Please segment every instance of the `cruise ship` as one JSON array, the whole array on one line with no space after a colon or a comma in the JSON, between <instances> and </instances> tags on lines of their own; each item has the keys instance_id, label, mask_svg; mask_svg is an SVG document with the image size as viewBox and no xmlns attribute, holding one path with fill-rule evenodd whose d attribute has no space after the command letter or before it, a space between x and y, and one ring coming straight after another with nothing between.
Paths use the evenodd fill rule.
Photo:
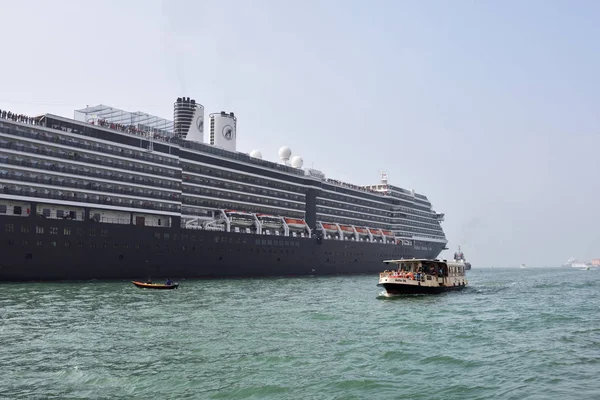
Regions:
<instances>
[{"instance_id":1,"label":"cruise ship","mask_svg":"<svg viewBox=\"0 0 600 400\"><path fill-rule=\"evenodd\" d=\"M170 121L140 113L130 113L102 105L76 110L73 119L51 114L30 117L0 109L0 281L110 279L158 277L189 278L355 274L380 272L382 260L406 258L436 258L448 243L441 227L444 215L435 211L425 195L389 184L385 174L374 185L360 186L328 178L321 171L303 167L303 160L286 147L279 149L280 162L264 161L260 152L242 153L236 149L237 119L233 112L210 113L208 139L204 142L204 107L190 98L178 98L174 104L174 120Z\"/></svg>"}]
</instances>

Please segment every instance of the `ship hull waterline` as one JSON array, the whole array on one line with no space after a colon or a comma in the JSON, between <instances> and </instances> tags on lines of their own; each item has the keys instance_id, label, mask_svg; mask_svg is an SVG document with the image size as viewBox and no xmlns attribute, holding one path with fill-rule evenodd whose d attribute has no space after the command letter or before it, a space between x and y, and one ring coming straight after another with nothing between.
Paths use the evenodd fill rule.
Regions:
<instances>
[{"instance_id":1,"label":"ship hull waterline","mask_svg":"<svg viewBox=\"0 0 600 400\"><path fill-rule=\"evenodd\" d=\"M427 248L390 244L288 237L188 229L98 223L93 221L52 220L31 215L27 217L0 216L0 227L11 226L10 232L1 232L0 250L4 256L0 259L0 281L35 281L113 279L130 279L168 277L174 279L327 275L379 273L382 266L381 260L387 258L436 258L443 249L443 243L433 243Z\"/></svg>"},{"instance_id":2,"label":"ship hull waterline","mask_svg":"<svg viewBox=\"0 0 600 400\"><path fill-rule=\"evenodd\" d=\"M404 284L385 283L377 285L383 287L388 295L404 295L427 294L439 294L447 292L455 291L459 291L465 288L467 286L464 284L453 286L424 286L408 284L402 285Z\"/></svg>"}]
</instances>

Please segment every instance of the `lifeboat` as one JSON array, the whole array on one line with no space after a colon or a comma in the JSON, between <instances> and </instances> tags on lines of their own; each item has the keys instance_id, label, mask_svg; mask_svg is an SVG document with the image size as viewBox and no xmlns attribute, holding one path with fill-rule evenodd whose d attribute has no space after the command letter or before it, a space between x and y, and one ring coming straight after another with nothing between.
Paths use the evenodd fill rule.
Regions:
<instances>
[{"instance_id":1,"label":"lifeboat","mask_svg":"<svg viewBox=\"0 0 600 400\"><path fill-rule=\"evenodd\" d=\"M303 219L285 218L284 219L285 221L289 228L289 229L294 230L305 230L306 228L306 223Z\"/></svg>"},{"instance_id":2,"label":"lifeboat","mask_svg":"<svg viewBox=\"0 0 600 400\"><path fill-rule=\"evenodd\" d=\"M365 228L360 227L356 227L355 229L359 234L359 236L368 236L368 230Z\"/></svg>"},{"instance_id":3,"label":"lifeboat","mask_svg":"<svg viewBox=\"0 0 600 400\"><path fill-rule=\"evenodd\" d=\"M344 225L340 225L340 229L344 232L342 233L350 235L354 234L354 228L353 230L352 226Z\"/></svg>"},{"instance_id":4,"label":"lifeboat","mask_svg":"<svg viewBox=\"0 0 600 400\"><path fill-rule=\"evenodd\" d=\"M387 237L394 237L394 234L390 231L386 230L382 230L383 235Z\"/></svg>"},{"instance_id":5,"label":"lifeboat","mask_svg":"<svg viewBox=\"0 0 600 400\"><path fill-rule=\"evenodd\" d=\"M379 229L369 228L369 232L375 237L382 237L383 235L382 231Z\"/></svg>"},{"instance_id":6,"label":"lifeboat","mask_svg":"<svg viewBox=\"0 0 600 400\"><path fill-rule=\"evenodd\" d=\"M281 218L272 215L264 214L257 214L257 218L261 221L263 228L272 229L279 229L282 227L283 223L281 219Z\"/></svg>"},{"instance_id":7,"label":"lifeboat","mask_svg":"<svg viewBox=\"0 0 600 400\"><path fill-rule=\"evenodd\" d=\"M255 222L254 215L251 213L241 211L231 210L225 210L225 212L228 217L233 225L238 226L247 227L252 226Z\"/></svg>"},{"instance_id":8,"label":"lifeboat","mask_svg":"<svg viewBox=\"0 0 600 400\"><path fill-rule=\"evenodd\" d=\"M336 225L332 224L322 223L322 225L326 232L333 233L337 233L338 231L338 229Z\"/></svg>"}]
</instances>

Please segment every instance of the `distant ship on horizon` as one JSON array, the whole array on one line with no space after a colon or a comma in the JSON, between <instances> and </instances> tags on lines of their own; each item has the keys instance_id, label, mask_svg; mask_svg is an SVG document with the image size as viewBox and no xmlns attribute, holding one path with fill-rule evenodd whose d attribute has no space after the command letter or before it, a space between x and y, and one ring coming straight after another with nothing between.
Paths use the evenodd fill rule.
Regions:
<instances>
[{"instance_id":1,"label":"distant ship on horizon","mask_svg":"<svg viewBox=\"0 0 600 400\"><path fill-rule=\"evenodd\" d=\"M588 269L592 267L598 267L599 264L597 259L591 260L593 261L589 263L583 262L578 260L573 257L571 257L561 266L566 267L582 269Z\"/></svg>"}]
</instances>

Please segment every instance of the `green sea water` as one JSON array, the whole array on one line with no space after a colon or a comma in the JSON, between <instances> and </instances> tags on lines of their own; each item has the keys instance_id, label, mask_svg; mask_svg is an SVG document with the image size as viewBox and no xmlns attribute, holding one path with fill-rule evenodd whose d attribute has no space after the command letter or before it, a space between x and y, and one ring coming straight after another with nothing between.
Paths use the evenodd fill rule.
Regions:
<instances>
[{"instance_id":1,"label":"green sea water","mask_svg":"<svg viewBox=\"0 0 600 400\"><path fill-rule=\"evenodd\" d=\"M95 282L0 284L0 398L118 399L122 398L157 399L600 399L600 272L562 269L475 269L468 272L470 286L462 292L441 295L381 298L376 275L318 278L182 281L180 290L156 291L138 289L128 282Z\"/></svg>"}]
</instances>

